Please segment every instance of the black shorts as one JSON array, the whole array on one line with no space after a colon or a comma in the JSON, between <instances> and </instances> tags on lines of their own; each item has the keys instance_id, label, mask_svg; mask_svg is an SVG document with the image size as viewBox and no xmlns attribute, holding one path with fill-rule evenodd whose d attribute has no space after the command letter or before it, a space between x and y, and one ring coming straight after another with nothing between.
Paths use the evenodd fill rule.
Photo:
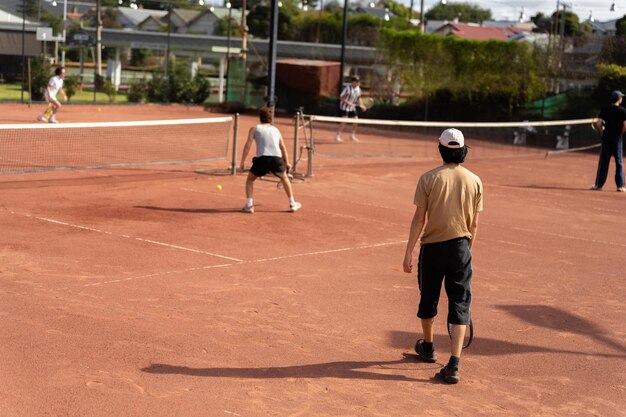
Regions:
<instances>
[{"instance_id":1,"label":"black shorts","mask_svg":"<svg viewBox=\"0 0 626 417\"><path fill-rule=\"evenodd\" d=\"M358 116L356 109L352 111L344 110L339 110L339 117L357 118Z\"/></svg>"},{"instance_id":2,"label":"black shorts","mask_svg":"<svg viewBox=\"0 0 626 417\"><path fill-rule=\"evenodd\" d=\"M282 157L272 156L262 156L260 157L254 157L252 160L253 164L250 170L251 173L258 177L262 177L270 173L271 173L278 177L282 176L285 170L285 165L284 161Z\"/></svg>"},{"instance_id":3,"label":"black shorts","mask_svg":"<svg viewBox=\"0 0 626 417\"><path fill-rule=\"evenodd\" d=\"M448 315L447 322L453 324L469 324L472 293L471 289L472 267L472 260L469 246L470 242L468 238L460 238L447 241L423 245L420 250L418 266L418 281L421 295L417 317L425 319L436 317L442 283L445 278L445 288L448 299Z\"/></svg>"}]
</instances>

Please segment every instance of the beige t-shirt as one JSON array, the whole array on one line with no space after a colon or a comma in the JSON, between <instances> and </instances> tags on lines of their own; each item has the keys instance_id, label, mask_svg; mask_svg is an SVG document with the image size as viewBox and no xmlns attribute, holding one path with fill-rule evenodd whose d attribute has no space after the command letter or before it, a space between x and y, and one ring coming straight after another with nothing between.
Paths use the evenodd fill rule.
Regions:
<instances>
[{"instance_id":1,"label":"beige t-shirt","mask_svg":"<svg viewBox=\"0 0 626 417\"><path fill-rule=\"evenodd\" d=\"M454 164L445 164L422 175L417 185L414 200L414 205L427 209L427 221L421 239L421 243L431 243L442 242L457 238L464 237L472 238L470 228L477 213L483 210L483 187L480 178L460 165Z\"/></svg>"}]
</instances>

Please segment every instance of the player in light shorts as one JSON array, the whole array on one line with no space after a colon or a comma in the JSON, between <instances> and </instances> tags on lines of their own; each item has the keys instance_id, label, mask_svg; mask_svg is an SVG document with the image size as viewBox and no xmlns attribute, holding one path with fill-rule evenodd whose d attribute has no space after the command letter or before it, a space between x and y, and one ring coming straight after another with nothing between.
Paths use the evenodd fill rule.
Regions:
<instances>
[{"instance_id":1,"label":"player in light shorts","mask_svg":"<svg viewBox=\"0 0 626 417\"><path fill-rule=\"evenodd\" d=\"M43 114L39 115L37 118L38 121L54 123L58 123L56 118L56 114L61 107L62 106L60 102L57 98L57 94L60 93L64 100L67 101L67 96L63 89L63 85L65 76L65 68L61 67L55 68L55 74L48 82L44 95L45 98L48 103L47 107Z\"/></svg>"}]
</instances>

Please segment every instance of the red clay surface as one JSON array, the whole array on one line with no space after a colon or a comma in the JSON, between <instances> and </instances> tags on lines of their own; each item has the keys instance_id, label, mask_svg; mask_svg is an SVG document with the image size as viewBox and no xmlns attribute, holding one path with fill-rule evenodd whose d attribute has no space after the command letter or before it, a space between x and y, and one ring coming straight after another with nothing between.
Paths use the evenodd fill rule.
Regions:
<instances>
[{"instance_id":1,"label":"red clay surface","mask_svg":"<svg viewBox=\"0 0 626 417\"><path fill-rule=\"evenodd\" d=\"M626 325L623 320L626 289L624 270L626 195L614 192L612 167L605 191L591 192L597 160L596 154L570 154L544 159L544 152L474 142L466 166L482 177L485 187L485 206L474 251L474 318L477 336L461 361L461 383L451 387L432 378L450 355L443 314L437 318L438 364L419 363L410 355L420 327L416 315L418 295L416 276L403 273L401 266L412 210L414 186L421 173L439 164L434 136L409 159L324 157L351 148L355 154L379 139L366 133L360 143L333 144L331 131L319 136L314 176L293 186L304 208L295 214L287 213L287 198L269 181L255 184L255 215L237 213L244 201L244 176L202 175L203 164L10 175L0 175L0 416L387 416L626 416ZM177 106L94 106L67 106L58 114L61 121L136 120L212 116L201 108ZM0 123L32 122L41 108L1 104ZM290 118L281 118L277 123L289 143L294 132ZM257 118L243 115L239 144Z\"/></svg>"}]
</instances>

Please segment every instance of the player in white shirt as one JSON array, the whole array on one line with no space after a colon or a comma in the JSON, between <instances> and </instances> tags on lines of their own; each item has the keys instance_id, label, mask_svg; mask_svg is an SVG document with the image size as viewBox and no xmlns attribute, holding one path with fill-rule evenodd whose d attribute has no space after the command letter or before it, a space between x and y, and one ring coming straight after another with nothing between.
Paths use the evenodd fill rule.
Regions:
<instances>
[{"instance_id":1,"label":"player in white shirt","mask_svg":"<svg viewBox=\"0 0 626 417\"><path fill-rule=\"evenodd\" d=\"M254 141L256 145L256 156L252 159L253 163L246 181L246 203L240 211L248 213L254 213L253 192L253 183L258 177L262 177L270 173L279 178L289 199L289 211L294 212L301 208L301 204L294 199L291 183L288 177L288 171L291 166L288 161L288 154L281 134L277 127L272 125L273 117L273 111L266 107L260 110L260 123L249 130L248 138L244 146L240 167L243 172L245 161Z\"/></svg>"},{"instance_id":2,"label":"player in white shirt","mask_svg":"<svg viewBox=\"0 0 626 417\"><path fill-rule=\"evenodd\" d=\"M61 108L61 104L56 95L60 93L64 100L67 101L67 96L63 89L63 86L65 74L65 68L61 67L55 68L55 75L49 79L44 95L48 103L47 107L43 114L37 117L38 121L54 123L59 123L56 119L56 113Z\"/></svg>"},{"instance_id":3,"label":"player in white shirt","mask_svg":"<svg viewBox=\"0 0 626 417\"><path fill-rule=\"evenodd\" d=\"M353 76L351 80L351 84L344 88L340 96L340 101L339 105L340 109L340 116L348 118L358 119L357 108L358 106L362 111L366 111L366 108L362 105L361 98L360 80L358 76ZM345 124L341 123L337 132L335 140L337 142L342 142L341 134ZM358 142L356 135L357 124L353 122L352 129L351 140L357 142Z\"/></svg>"}]
</instances>

